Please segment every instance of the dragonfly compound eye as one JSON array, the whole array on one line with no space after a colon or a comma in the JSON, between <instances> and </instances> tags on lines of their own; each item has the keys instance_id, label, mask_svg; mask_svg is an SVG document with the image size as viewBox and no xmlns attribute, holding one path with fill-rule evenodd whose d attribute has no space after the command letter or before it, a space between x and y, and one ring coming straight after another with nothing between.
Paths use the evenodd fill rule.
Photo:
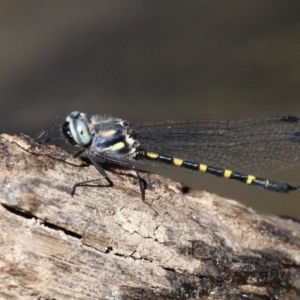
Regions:
<instances>
[{"instance_id":1,"label":"dragonfly compound eye","mask_svg":"<svg viewBox=\"0 0 300 300\"><path fill-rule=\"evenodd\" d=\"M66 121L63 127L63 132L64 134L71 144L75 145L86 146L90 144L92 139L92 136L90 132L86 121L85 120L84 115L83 115L77 111L74 111L67 116Z\"/></svg>"}]
</instances>

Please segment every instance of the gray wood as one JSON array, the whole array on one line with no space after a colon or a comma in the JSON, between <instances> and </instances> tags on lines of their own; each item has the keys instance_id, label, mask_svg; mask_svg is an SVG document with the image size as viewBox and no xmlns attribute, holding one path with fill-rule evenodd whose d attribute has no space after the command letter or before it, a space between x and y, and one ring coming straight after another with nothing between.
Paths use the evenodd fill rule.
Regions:
<instances>
[{"instance_id":1,"label":"gray wood","mask_svg":"<svg viewBox=\"0 0 300 300\"><path fill-rule=\"evenodd\" d=\"M79 187L73 197L69 196L74 183L100 176L92 166L87 166L79 159L49 157L41 154L57 153L66 154L56 147L37 144L25 136L10 136L2 133L0 148L0 201L0 299L190 299L194 298L209 299L300 299L300 223L268 214L260 214L237 202L207 192L191 191L184 195L180 193L181 185L153 174L141 174L148 183L146 199L158 213L142 202L134 172L118 169L106 172L115 185L109 188L104 180L98 183L105 187Z\"/></svg>"}]
</instances>

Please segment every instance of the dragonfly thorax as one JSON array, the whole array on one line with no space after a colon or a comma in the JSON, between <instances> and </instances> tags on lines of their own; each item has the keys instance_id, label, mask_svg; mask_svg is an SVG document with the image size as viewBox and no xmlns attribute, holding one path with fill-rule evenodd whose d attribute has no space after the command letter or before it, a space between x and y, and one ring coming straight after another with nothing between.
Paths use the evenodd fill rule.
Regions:
<instances>
[{"instance_id":1,"label":"dragonfly thorax","mask_svg":"<svg viewBox=\"0 0 300 300\"><path fill-rule=\"evenodd\" d=\"M91 117L91 122L89 126L93 136L92 145L91 143L90 150L95 154L104 152L111 156L126 156L130 158L136 155L139 144L132 136L133 131L128 122L124 120L117 118L104 118L97 116Z\"/></svg>"}]
</instances>

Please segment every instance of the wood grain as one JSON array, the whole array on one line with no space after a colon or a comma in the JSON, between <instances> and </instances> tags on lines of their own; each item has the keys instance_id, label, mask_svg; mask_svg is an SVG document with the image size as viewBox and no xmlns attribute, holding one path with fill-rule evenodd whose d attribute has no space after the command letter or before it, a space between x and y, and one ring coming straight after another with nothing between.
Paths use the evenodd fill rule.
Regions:
<instances>
[{"instance_id":1,"label":"wood grain","mask_svg":"<svg viewBox=\"0 0 300 300\"><path fill-rule=\"evenodd\" d=\"M141 200L136 178L133 172L116 168L106 171L115 186L109 188L106 181L99 181L95 187L78 187L74 197L69 196L73 183L99 177L93 166L88 166L79 159L45 156L50 153L66 154L54 146L39 145L26 136L10 136L2 133L0 148L0 202L0 299L231 299L300 299L300 226L299 222L270 215L258 213L238 202L205 192L191 191L184 195L180 193L181 185L156 175L142 173L142 177L147 181L146 199L158 213L158 215Z\"/></svg>"}]
</instances>

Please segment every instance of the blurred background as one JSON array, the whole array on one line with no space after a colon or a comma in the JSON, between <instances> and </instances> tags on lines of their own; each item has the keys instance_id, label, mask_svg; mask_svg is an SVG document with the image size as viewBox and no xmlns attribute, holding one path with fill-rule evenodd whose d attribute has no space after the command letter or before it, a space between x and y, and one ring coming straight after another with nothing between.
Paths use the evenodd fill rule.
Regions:
<instances>
[{"instance_id":1,"label":"blurred background","mask_svg":"<svg viewBox=\"0 0 300 300\"><path fill-rule=\"evenodd\" d=\"M123 118L133 123L150 120L185 119L222 119L291 114L300 116L300 9L299 0L262 0L166 1L145 0L141 1L75 1L0 1L0 131L13 134L22 132L32 136L51 123L64 120L71 111L78 110L89 114L105 114ZM287 195L279 195L213 176L166 170L158 170L157 172L184 182L193 188L202 189L235 199L261 211L265 211L300 219L300 191ZM300 165L291 169L267 175L271 178L300 184Z\"/></svg>"}]
</instances>

